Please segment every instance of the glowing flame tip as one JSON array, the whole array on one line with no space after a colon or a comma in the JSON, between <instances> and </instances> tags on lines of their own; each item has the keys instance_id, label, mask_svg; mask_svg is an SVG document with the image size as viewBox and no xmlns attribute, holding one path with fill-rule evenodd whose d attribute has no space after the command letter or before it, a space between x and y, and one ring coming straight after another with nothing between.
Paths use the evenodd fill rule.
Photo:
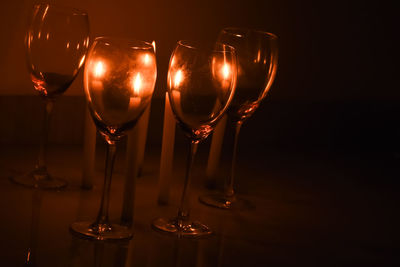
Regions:
<instances>
[{"instance_id":1,"label":"glowing flame tip","mask_svg":"<svg viewBox=\"0 0 400 267\"><path fill-rule=\"evenodd\" d=\"M99 77L103 76L103 75L105 71L104 65L102 61L99 61L95 64L94 69L94 75L95 77Z\"/></svg>"},{"instance_id":2,"label":"glowing flame tip","mask_svg":"<svg viewBox=\"0 0 400 267\"><path fill-rule=\"evenodd\" d=\"M136 73L138 74L134 76L132 86L133 84L133 92L136 94L140 94L140 91L142 83L142 79L140 73Z\"/></svg>"}]
</instances>

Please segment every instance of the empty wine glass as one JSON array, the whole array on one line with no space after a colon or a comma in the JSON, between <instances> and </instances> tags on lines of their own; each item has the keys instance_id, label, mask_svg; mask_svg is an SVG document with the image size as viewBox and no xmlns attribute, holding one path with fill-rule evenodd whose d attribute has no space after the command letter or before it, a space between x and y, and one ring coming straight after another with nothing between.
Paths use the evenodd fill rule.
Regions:
<instances>
[{"instance_id":1,"label":"empty wine glass","mask_svg":"<svg viewBox=\"0 0 400 267\"><path fill-rule=\"evenodd\" d=\"M84 65L85 57L89 44L89 24L87 12L78 9L42 3L34 6L32 16L25 40L26 44L26 56L31 79L35 89L44 100L45 104L45 112L43 126L40 143L40 150L36 166L34 170L21 176L13 177L12 180L18 184L45 189L58 189L66 186L67 182L52 176L48 173L46 165L48 131L54 103L56 97L66 91L74 80L82 66Z\"/></svg>"},{"instance_id":2,"label":"empty wine glass","mask_svg":"<svg viewBox=\"0 0 400 267\"><path fill-rule=\"evenodd\" d=\"M105 177L99 213L95 222L76 222L71 225L71 230L87 238L99 240L108 240L129 239L133 235L127 227L109 223L108 214L111 181L116 151L116 143L125 135L126 131L133 128L151 100L154 89L157 74L155 53L152 45L146 42L105 37L97 37L90 49L84 71L84 83L85 93L91 115L97 129L107 143Z\"/></svg>"},{"instance_id":3,"label":"empty wine glass","mask_svg":"<svg viewBox=\"0 0 400 267\"><path fill-rule=\"evenodd\" d=\"M278 54L277 36L271 33L248 29L238 28L225 28L220 33L217 41L231 45L236 49L238 64L237 88L233 99L227 113L230 118L235 124L235 135L230 176L227 177L225 185L225 192L220 194L203 195L199 198L202 203L212 206L227 209L236 208L241 209L247 206L248 203L242 199L236 197L233 186L234 183L237 148L239 133L243 122L251 116L258 107L260 103L266 96L275 78L277 68Z\"/></svg>"},{"instance_id":4,"label":"empty wine glass","mask_svg":"<svg viewBox=\"0 0 400 267\"><path fill-rule=\"evenodd\" d=\"M188 188L190 183L191 171L198 145L198 143L208 137L213 130L217 122L225 112L233 97L236 83L237 66L236 65L236 55L233 47L222 44L217 44L210 50L205 49L197 44L190 41L179 41L176 46L170 59L167 83L169 98L172 110L178 123L190 141L190 151L187 161L185 180L177 217L172 219L158 218L153 221L153 227L158 230L180 236L189 236L193 237L206 235L211 233L211 229L200 222L189 220Z\"/></svg>"}]
</instances>

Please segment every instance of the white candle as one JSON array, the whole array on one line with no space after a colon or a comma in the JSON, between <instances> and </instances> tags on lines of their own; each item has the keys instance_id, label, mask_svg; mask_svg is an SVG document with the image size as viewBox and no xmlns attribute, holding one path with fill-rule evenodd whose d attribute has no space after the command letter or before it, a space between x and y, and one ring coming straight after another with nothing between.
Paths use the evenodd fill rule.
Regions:
<instances>
[{"instance_id":1,"label":"white candle","mask_svg":"<svg viewBox=\"0 0 400 267\"><path fill-rule=\"evenodd\" d=\"M214 187L216 184L216 173L217 173L221 155L222 147L225 131L227 120L227 115L225 114L220 120L217 125L212 136L212 140L208 159L207 168L206 167L207 185Z\"/></svg>"},{"instance_id":2,"label":"white candle","mask_svg":"<svg viewBox=\"0 0 400 267\"><path fill-rule=\"evenodd\" d=\"M133 221L134 205L135 185L135 180L137 176L138 171L137 158L138 136L139 128L137 123L136 125L127 135L126 160L126 168L124 189L123 202L121 218L121 223L130 227Z\"/></svg>"},{"instance_id":3,"label":"white candle","mask_svg":"<svg viewBox=\"0 0 400 267\"><path fill-rule=\"evenodd\" d=\"M160 173L158 187L159 185L158 202L160 204L167 204L169 201L169 193L170 185L172 177L173 157L174 151L175 131L176 123L170 104L168 96L168 92L166 92L165 99L164 123L163 128L162 147L160 165Z\"/></svg>"},{"instance_id":4,"label":"white candle","mask_svg":"<svg viewBox=\"0 0 400 267\"><path fill-rule=\"evenodd\" d=\"M144 112L144 113L138 123L140 128L139 135L138 159L138 163L139 169L138 175L140 176L143 168L144 158L146 145L148 129L149 120L151 107L151 103L150 103Z\"/></svg>"},{"instance_id":5,"label":"white candle","mask_svg":"<svg viewBox=\"0 0 400 267\"><path fill-rule=\"evenodd\" d=\"M147 129L150 111L150 106L149 104L145 111L139 119L136 125L127 135L126 160L126 169L122 211L121 217L121 221L124 225L131 226L133 222L134 210L135 182L135 181L138 176L139 172L144 156L145 142L147 133Z\"/></svg>"},{"instance_id":6,"label":"white candle","mask_svg":"<svg viewBox=\"0 0 400 267\"><path fill-rule=\"evenodd\" d=\"M82 180L81 187L85 189L90 189L93 187L94 173L95 160L96 140L96 128L92 119L88 108L86 108L85 117L84 131L83 150L83 159Z\"/></svg>"}]
</instances>

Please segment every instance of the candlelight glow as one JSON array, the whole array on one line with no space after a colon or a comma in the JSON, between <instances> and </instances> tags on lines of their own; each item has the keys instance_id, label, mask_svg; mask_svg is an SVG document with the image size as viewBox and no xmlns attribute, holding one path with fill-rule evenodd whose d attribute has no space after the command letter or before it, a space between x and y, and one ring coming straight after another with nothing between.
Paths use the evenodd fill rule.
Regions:
<instances>
[{"instance_id":1,"label":"candlelight glow","mask_svg":"<svg viewBox=\"0 0 400 267\"><path fill-rule=\"evenodd\" d=\"M218 86L225 90L230 88L231 84L235 81L233 80L236 76L236 74L235 69L233 69L231 64L227 61L224 59L213 58L212 61L212 73L214 81L214 82L218 83L217 87Z\"/></svg>"},{"instance_id":2,"label":"candlelight glow","mask_svg":"<svg viewBox=\"0 0 400 267\"><path fill-rule=\"evenodd\" d=\"M142 79L140 73L137 73L136 77L135 75L132 82L133 93L136 95L139 95L141 91L142 81Z\"/></svg>"},{"instance_id":3,"label":"candlelight glow","mask_svg":"<svg viewBox=\"0 0 400 267\"><path fill-rule=\"evenodd\" d=\"M145 65L149 64L150 60L150 58L148 54L145 54L144 57L143 62L144 60L144 64L147 64Z\"/></svg>"},{"instance_id":4,"label":"candlelight glow","mask_svg":"<svg viewBox=\"0 0 400 267\"><path fill-rule=\"evenodd\" d=\"M94 76L98 78L102 77L104 75L105 71L104 63L101 61L97 61L99 62L95 63L94 72Z\"/></svg>"},{"instance_id":5,"label":"candlelight glow","mask_svg":"<svg viewBox=\"0 0 400 267\"><path fill-rule=\"evenodd\" d=\"M154 50L154 53L156 53L156 43L153 39L152 45Z\"/></svg>"},{"instance_id":6,"label":"candlelight glow","mask_svg":"<svg viewBox=\"0 0 400 267\"><path fill-rule=\"evenodd\" d=\"M225 63L222 68L222 75L224 79L228 79L230 78L230 74L231 72L229 64Z\"/></svg>"},{"instance_id":7,"label":"candlelight glow","mask_svg":"<svg viewBox=\"0 0 400 267\"><path fill-rule=\"evenodd\" d=\"M181 83L183 79L183 74L181 70L179 70L175 73L174 80L174 87L179 87L179 86Z\"/></svg>"}]
</instances>

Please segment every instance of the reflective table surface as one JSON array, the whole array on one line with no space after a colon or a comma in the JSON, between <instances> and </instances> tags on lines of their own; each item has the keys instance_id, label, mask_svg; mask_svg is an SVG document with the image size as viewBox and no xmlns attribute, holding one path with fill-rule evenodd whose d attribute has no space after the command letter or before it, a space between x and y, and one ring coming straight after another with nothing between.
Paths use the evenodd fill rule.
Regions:
<instances>
[{"instance_id":1,"label":"reflective table surface","mask_svg":"<svg viewBox=\"0 0 400 267\"><path fill-rule=\"evenodd\" d=\"M69 181L68 187L62 191L40 191L19 186L10 182L10 177L33 167L37 147L3 146L0 155L0 241L1 266L23 266L29 256L29 266L359 266L392 266L398 259L395 247L399 242L398 196L399 158L394 155L361 156L357 155L334 155L316 151L308 153L277 153L270 151L262 156L240 154L237 173L237 192L252 204L251 208L241 211L228 211L204 206L197 201L199 195L210 192L204 185L203 170L205 165L206 153L200 154L196 164L191 191L191 216L209 225L215 234L203 239L180 239L156 232L151 227L152 220L160 216L172 217L176 214L183 178L185 151L176 151L173 179L171 183L170 203L166 205L157 205L159 160L159 149L147 149L143 171L136 184L133 237L129 242L93 242L75 237L69 231L69 225L74 221L94 219L98 210L103 179L104 150L98 150L96 162L96 176L93 190L80 189L82 158L81 146L54 146L50 148L48 165L51 172ZM110 219L117 222L120 218L122 203L124 159L121 152L117 161L111 189Z\"/></svg>"}]
</instances>

